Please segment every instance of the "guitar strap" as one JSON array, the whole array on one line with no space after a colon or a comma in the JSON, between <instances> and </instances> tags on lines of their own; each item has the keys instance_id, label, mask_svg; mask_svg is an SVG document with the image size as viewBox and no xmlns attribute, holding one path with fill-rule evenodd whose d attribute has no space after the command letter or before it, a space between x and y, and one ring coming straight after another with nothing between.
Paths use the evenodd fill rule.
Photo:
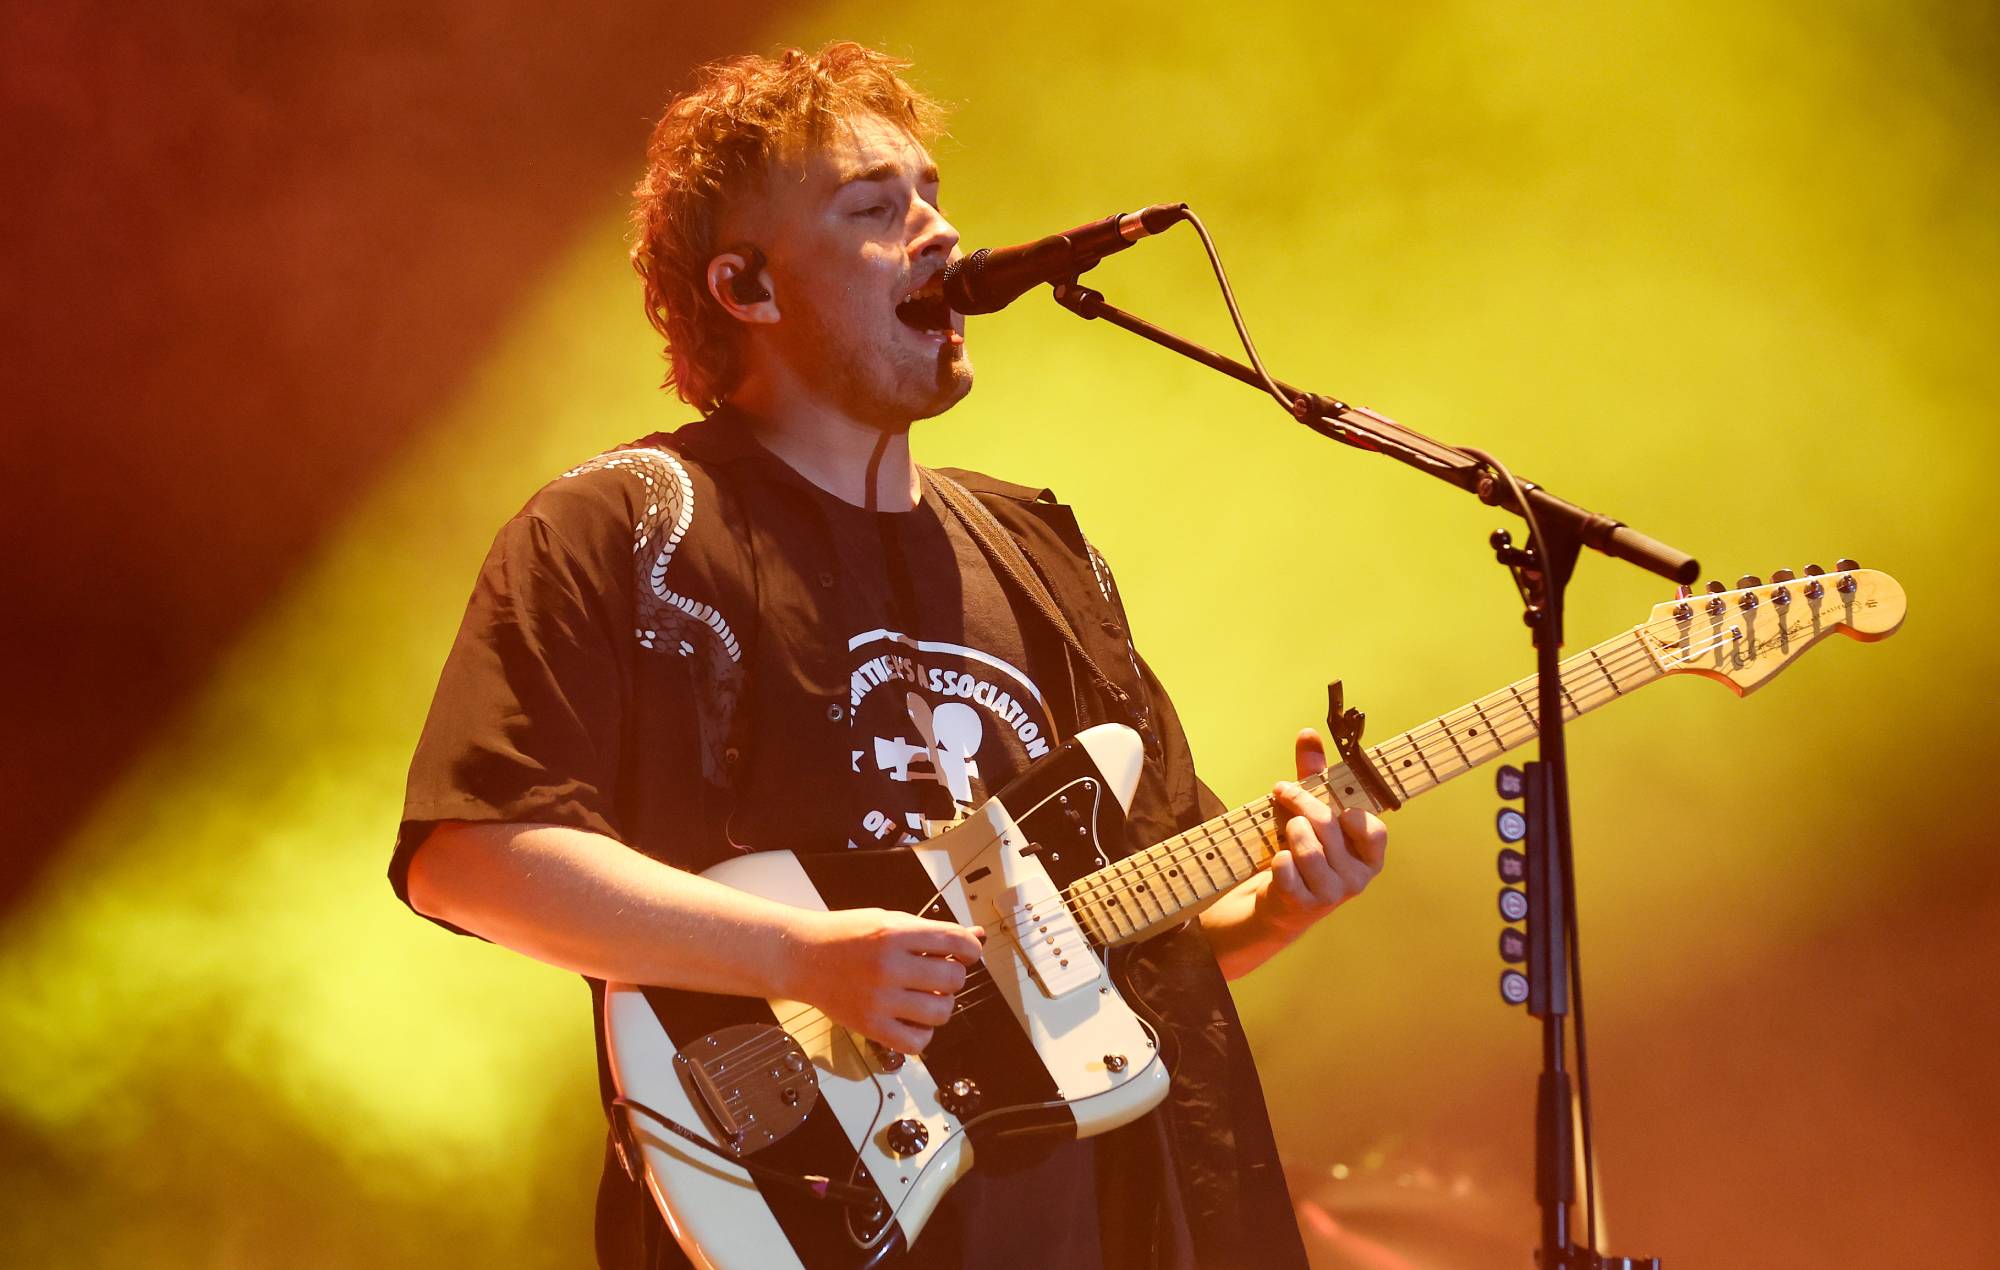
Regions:
<instances>
[{"instance_id":1,"label":"guitar strap","mask_svg":"<svg viewBox=\"0 0 2000 1270\"><path fill-rule=\"evenodd\" d=\"M933 469L920 468L922 480L955 515L998 573L1015 587L1062 640L1072 666L1080 664L1100 695L1130 715L1130 694L1109 678L1089 653L1043 581L1040 569L1026 550L964 485Z\"/></svg>"}]
</instances>

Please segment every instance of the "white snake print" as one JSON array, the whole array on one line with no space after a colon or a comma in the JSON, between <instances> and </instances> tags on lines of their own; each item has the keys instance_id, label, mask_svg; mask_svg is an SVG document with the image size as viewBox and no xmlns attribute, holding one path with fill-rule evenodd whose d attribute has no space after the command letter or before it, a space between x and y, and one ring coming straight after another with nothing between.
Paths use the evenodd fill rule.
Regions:
<instances>
[{"instance_id":1,"label":"white snake print","mask_svg":"<svg viewBox=\"0 0 2000 1270\"><path fill-rule=\"evenodd\" d=\"M687 618L703 626L717 641L732 664L741 660L741 645L730 624L716 608L669 589L666 579L674 554L692 521L695 499L693 485L678 457L661 450L640 448L603 454L564 473L565 480L596 470L628 470L643 482L648 503L643 517L633 526L635 556L653 547L654 552L649 567L641 556L639 619L634 635L643 648L664 648L688 657L694 654Z\"/></svg>"}]
</instances>

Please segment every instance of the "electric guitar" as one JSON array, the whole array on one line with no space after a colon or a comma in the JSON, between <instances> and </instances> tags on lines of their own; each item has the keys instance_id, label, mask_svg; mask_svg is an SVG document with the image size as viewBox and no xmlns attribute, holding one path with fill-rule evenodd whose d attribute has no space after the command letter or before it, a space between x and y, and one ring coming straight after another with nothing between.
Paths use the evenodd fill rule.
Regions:
<instances>
[{"instance_id":1,"label":"electric guitar","mask_svg":"<svg viewBox=\"0 0 2000 1270\"><path fill-rule=\"evenodd\" d=\"M813 909L880 906L986 928L986 949L923 1055L902 1055L846 1030L807 1004L611 983L604 1013L620 1151L643 1174L672 1232L695 1265L720 1270L856 1270L902 1263L948 1188L971 1167L981 1143L1014 1132L1095 1136L1141 1117L1164 1098L1169 1078L1154 1028L1123 997L1109 961L1113 950L1172 928L1266 865L1282 844L1280 817L1266 797L1114 861L1144 754L1137 734L1116 724L1079 732L960 822L912 849L831 853L760 852L725 861L703 875L769 898ZM1835 631L1869 642L1892 635L1904 617L1906 597L1894 579L1844 560L1833 574L1811 567L1657 605L1646 622L1561 662L1561 697L1571 718L1671 674L1701 674L1746 695ZM1357 727L1341 739L1342 762L1301 783L1335 806L1387 811L1536 737L1537 680L1532 676L1372 747L1361 747Z\"/></svg>"}]
</instances>

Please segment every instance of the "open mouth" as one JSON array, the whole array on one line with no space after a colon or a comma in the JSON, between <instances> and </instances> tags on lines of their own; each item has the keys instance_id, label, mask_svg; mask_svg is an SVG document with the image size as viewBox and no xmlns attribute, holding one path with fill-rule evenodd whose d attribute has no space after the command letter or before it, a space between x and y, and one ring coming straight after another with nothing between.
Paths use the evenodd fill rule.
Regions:
<instances>
[{"instance_id":1,"label":"open mouth","mask_svg":"<svg viewBox=\"0 0 2000 1270\"><path fill-rule=\"evenodd\" d=\"M906 296L896 307L895 312L898 319L911 328L927 334L942 335L951 333L953 324L952 313L943 296L941 275L935 277Z\"/></svg>"}]
</instances>

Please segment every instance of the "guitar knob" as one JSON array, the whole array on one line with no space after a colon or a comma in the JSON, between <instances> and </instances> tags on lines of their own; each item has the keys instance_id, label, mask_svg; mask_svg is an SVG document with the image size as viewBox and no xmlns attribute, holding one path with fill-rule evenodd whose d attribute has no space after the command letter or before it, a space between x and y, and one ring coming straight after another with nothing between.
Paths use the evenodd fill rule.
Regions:
<instances>
[{"instance_id":1,"label":"guitar knob","mask_svg":"<svg viewBox=\"0 0 2000 1270\"><path fill-rule=\"evenodd\" d=\"M967 1120L977 1113L982 1101L982 1095L977 1083L967 1077L957 1077L939 1090L939 1102L950 1115L961 1121Z\"/></svg>"},{"instance_id":2,"label":"guitar knob","mask_svg":"<svg viewBox=\"0 0 2000 1270\"><path fill-rule=\"evenodd\" d=\"M907 1117L892 1122L884 1132L884 1141L887 1148L894 1155L905 1158L915 1155L924 1150L928 1143L928 1128L919 1121Z\"/></svg>"}]
</instances>

